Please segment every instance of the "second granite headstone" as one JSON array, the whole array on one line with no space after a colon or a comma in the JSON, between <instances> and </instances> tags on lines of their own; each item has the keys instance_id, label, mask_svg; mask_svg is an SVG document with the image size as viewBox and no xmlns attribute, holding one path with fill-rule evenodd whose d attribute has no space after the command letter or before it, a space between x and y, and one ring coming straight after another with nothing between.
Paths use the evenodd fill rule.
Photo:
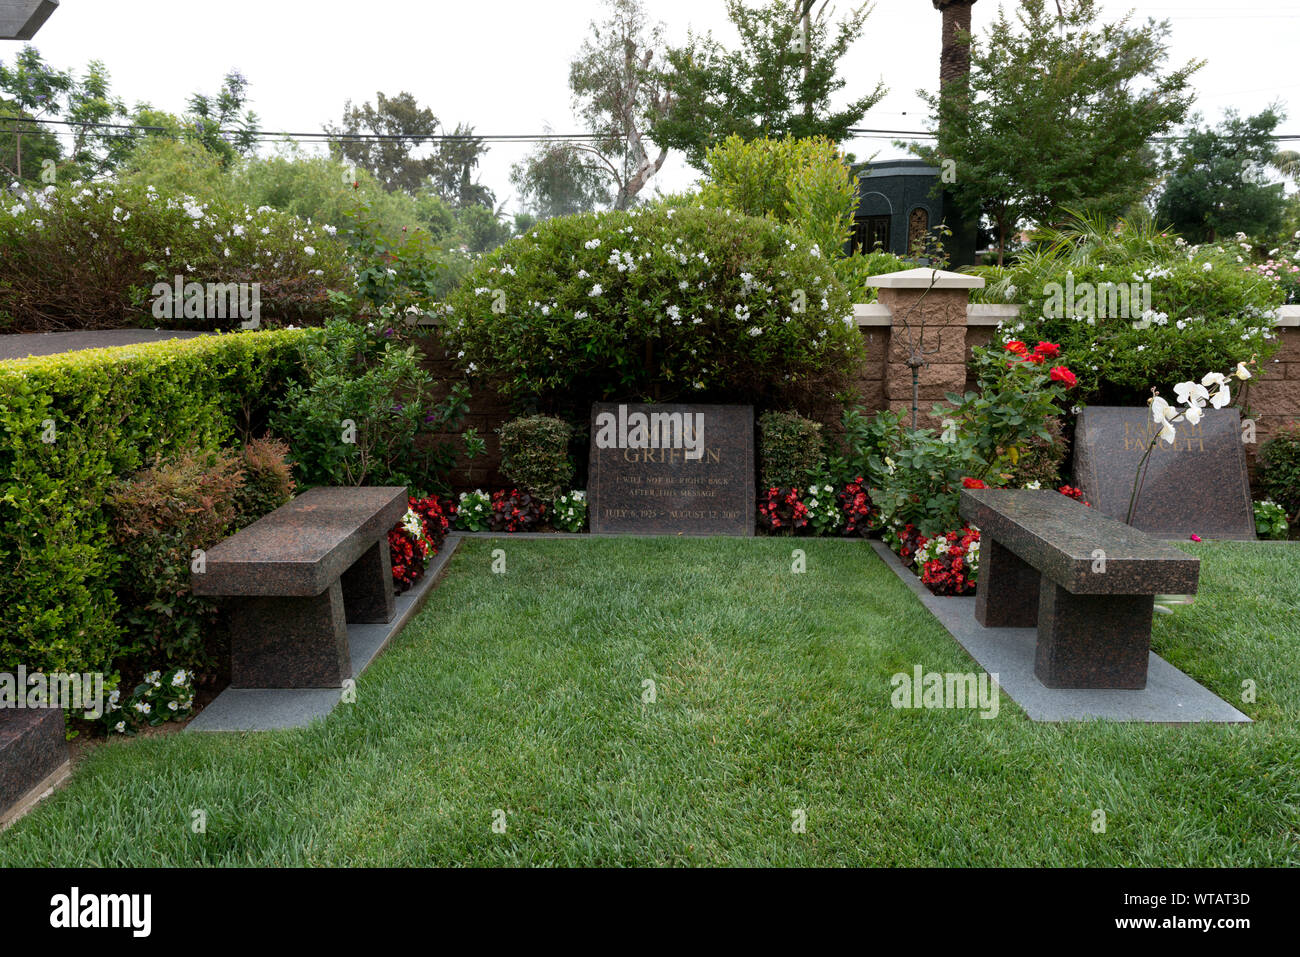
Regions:
<instances>
[{"instance_id":1,"label":"second granite headstone","mask_svg":"<svg viewBox=\"0 0 1300 957\"><path fill-rule=\"evenodd\" d=\"M754 419L752 406L598 403L593 406L588 490L590 527L593 533L716 535L751 536L755 529Z\"/></svg>"},{"instance_id":2,"label":"second granite headstone","mask_svg":"<svg viewBox=\"0 0 1300 957\"><path fill-rule=\"evenodd\" d=\"M1193 533L1207 538L1251 540L1255 538L1253 509L1247 475L1240 416L1236 409L1206 409L1202 421L1196 424L1177 422L1174 444L1159 440L1154 447L1134 512L1133 526L1159 538L1186 539ZM1108 516L1125 521L1139 465L1157 430L1146 407L1088 407L1079 414L1074 445L1074 475L1088 502Z\"/></svg>"}]
</instances>

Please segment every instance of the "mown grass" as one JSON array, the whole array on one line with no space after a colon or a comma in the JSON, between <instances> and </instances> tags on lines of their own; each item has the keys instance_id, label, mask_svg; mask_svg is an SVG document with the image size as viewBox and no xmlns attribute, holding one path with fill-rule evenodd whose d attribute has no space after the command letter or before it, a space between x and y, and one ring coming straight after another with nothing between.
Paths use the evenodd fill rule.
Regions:
<instances>
[{"instance_id":1,"label":"mown grass","mask_svg":"<svg viewBox=\"0 0 1300 957\"><path fill-rule=\"evenodd\" d=\"M1004 694L998 718L982 720L975 711L900 711L890 707L890 675L912 669L970 671L971 660L864 544L837 540L594 540L464 541L420 616L358 682L358 700L306 730L242 735L179 735L103 745L84 762L68 785L0 838L0 865L1279 865L1300 863L1300 625L1295 596L1300 550L1290 546L1202 545L1203 583L1196 605L1155 622L1156 650L1259 720L1249 727L1031 723ZM791 548L807 552L807 573L791 574ZM494 548L506 549L506 575L489 571ZM1259 687L1255 704L1239 701L1246 678ZM194 810L206 812L206 834L190 829ZM796 810L806 812L806 834L791 830ZM1096 809L1106 812L1106 832L1093 831ZM505 833L492 830L497 809L505 811ZM643 702L646 680L655 682L655 702Z\"/></svg>"}]
</instances>

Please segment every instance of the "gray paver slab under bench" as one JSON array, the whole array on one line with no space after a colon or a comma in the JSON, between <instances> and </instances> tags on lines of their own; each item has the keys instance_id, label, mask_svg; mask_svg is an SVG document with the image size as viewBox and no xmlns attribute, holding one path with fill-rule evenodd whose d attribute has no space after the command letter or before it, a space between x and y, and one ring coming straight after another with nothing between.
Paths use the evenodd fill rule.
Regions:
<instances>
[{"instance_id":1,"label":"gray paver slab under bench","mask_svg":"<svg viewBox=\"0 0 1300 957\"><path fill-rule=\"evenodd\" d=\"M280 730L306 726L316 719L328 716L340 702L341 690L336 688L262 689L227 688L188 724L185 731L247 731ZM395 597L396 612L392 622L376 624L347 624L347 635L353 676L358 677L415 615L459 543L459 536L450 535L415 587Z\"/></svg>"},{"instance_id":2,"label":"gray paver slab under bench","mask_svg":"<svg viewBox=\"0 0 1300 957\"><path fill-rule=\"evenodd\" d=\"M872 542L877 553L980 666L991 674L997 674L1000 687L1035 721L1050 722L1093 720L1157 723L1249 723L1251 719L1152 652L1149 656L1146 688L1139 690L1052 689L1043 685L1035 674L1037 628L984 628L974 618L975 597L941 597L933 595L884 543Z\"/></svg>"}]
</instances>

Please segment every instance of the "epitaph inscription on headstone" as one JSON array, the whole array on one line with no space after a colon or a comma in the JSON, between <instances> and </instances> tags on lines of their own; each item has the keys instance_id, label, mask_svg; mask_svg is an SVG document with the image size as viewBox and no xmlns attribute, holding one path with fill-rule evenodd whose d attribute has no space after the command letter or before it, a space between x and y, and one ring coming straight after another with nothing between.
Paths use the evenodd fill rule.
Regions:
<instances>
[{"instance_id":1,"label":"epitaph inscription on headstone","mask_svg":"<svg viewBox=\"0 0 1300 957\"><path fill-rule=\"evenodd\" d=\"M1177 422L1174 443L1158 440L1151 454L1131 525L1157 537L1184 540L1193 534L1208 538L1250 540L1255 538L1253 511L1242 441L1242 425L1238 409L1206 409L1200 423ZM1125 521L1138 467L1157 430L1146 407L1088 407L1079 414L1074 444L1074 478L1088 501L1106 515Z\"/></svg>"},{"instance_id":2,"label":"epitaph inscription on headstone","mask_svg":"<svg viewBox=\"0 0 1300 957\"><path fill-rule=\"evenodd\" d=\"M597 403L592 408L588 493L590 527L593 533L712 535L753 536L755 523L754 422L752 406L667 404Z\"/></svg>"}]
</instances>

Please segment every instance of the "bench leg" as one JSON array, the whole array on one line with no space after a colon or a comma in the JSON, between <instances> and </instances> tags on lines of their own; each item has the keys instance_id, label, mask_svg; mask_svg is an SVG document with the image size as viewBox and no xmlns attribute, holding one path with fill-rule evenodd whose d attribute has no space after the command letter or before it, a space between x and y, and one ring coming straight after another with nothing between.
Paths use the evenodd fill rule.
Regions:
<instances>
[{"instance_id":1,"label":"bench leg","mask_svg":"<svg viewBox=\"0 0 1300 957\"><path fill-rule=\"evenodd\" d=\"M388 539L384 536L340 576L347 622L356 623L387 623L395 616L395 604Z\"/></svg>"},{"instance_id":2,"label":"bench leg","mask_svg":"<svg viewBox=\"0 0 1300 957\"><path fill-rule=\"evenodd\" d=\"M1038 622L1040 577L1038 570L1027 564L994 539L981 540L979 577L976 595L975 619L984 627L1032 627Z\"/></svg>"},{"instance_id":3,"label":"bench leg","mask_svg":"<svg viewBox=\"0 0 1300 957\"><path fill-rule=\"evenodd\" d=\"M1042 582L1035 666L1035 674L1046 687L1056 688L1141 690L1146 687L1154 595L1073 595L1046 578Z\"/></svg>"},{"instance_id":4,"label":"bench leg","mask_svg":"<svg viewBox=\"0 0 1300 957\"><path fill-rule=\"evenodd\" d=\"M231 599L228 605L231 625L232 688L339 688L352 673L342 590L336 580L327 590L314 597L246 597Z\"/></svg>"}]
</instances>

